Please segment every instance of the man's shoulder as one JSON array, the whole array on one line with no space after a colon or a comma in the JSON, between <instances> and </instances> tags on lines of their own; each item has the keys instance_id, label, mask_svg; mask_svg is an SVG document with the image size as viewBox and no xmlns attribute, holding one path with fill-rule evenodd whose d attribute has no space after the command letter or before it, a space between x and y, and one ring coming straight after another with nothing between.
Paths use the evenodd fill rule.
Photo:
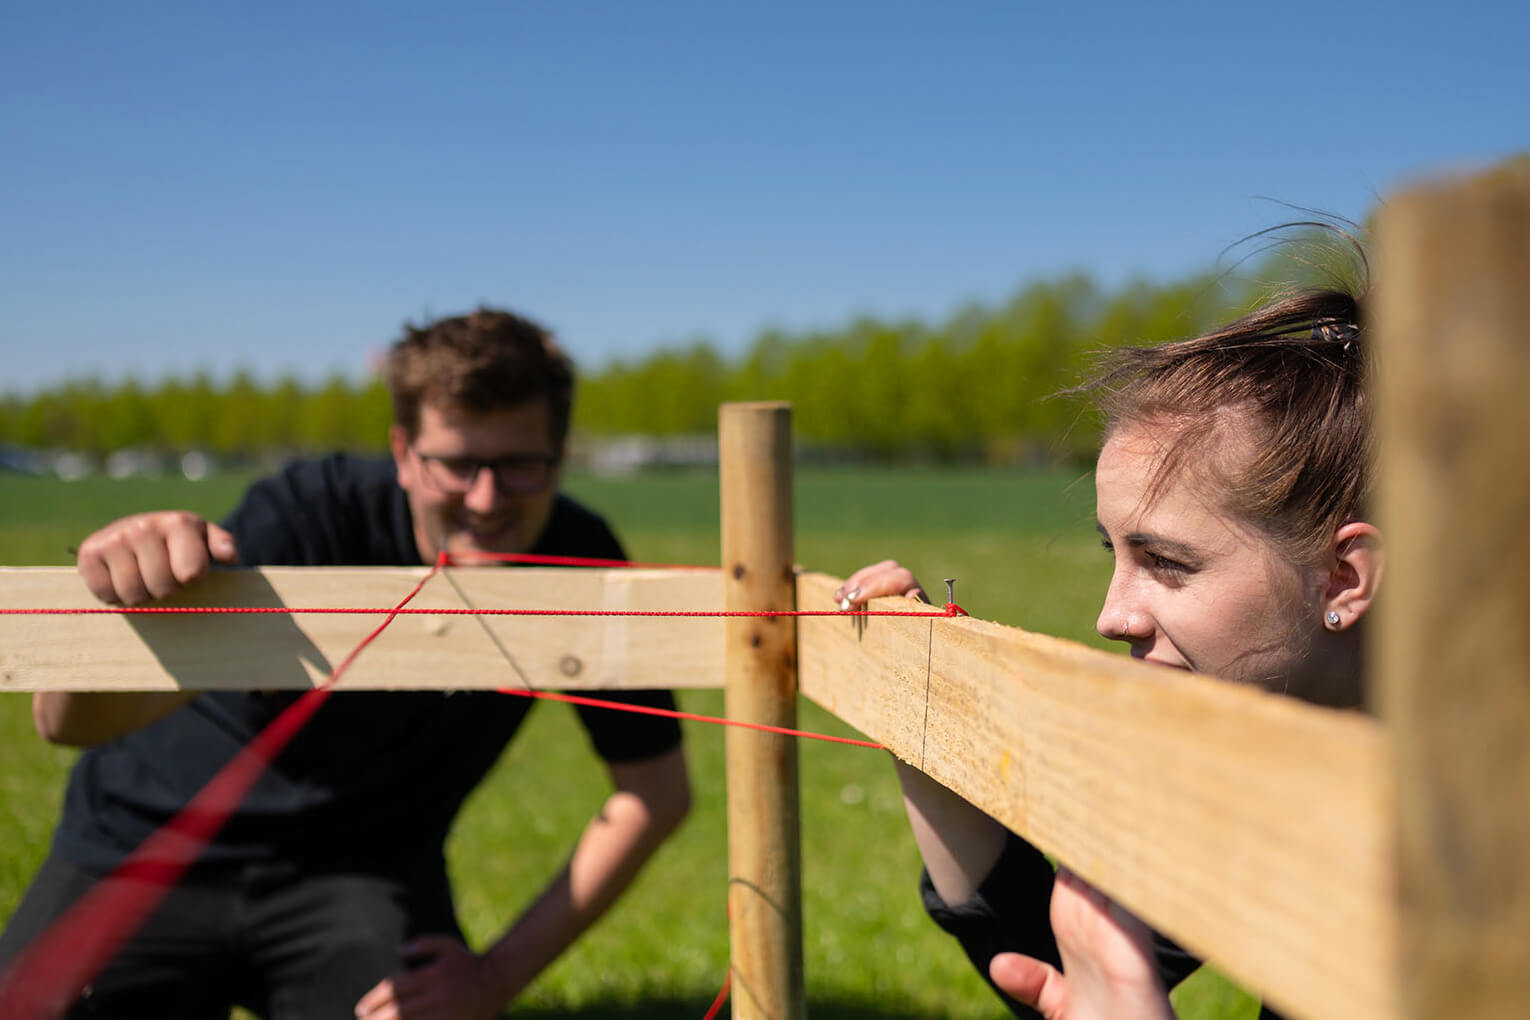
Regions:
<instances>
[{"instance_id":1,"label":"man's shoulder","mask_svg":"<svg viewBox=\"0 0 1530 1020\"><path fill-rule=\"evenodd\" d=\"M245 564L380 564L414 561L407 503L398 483L392 458L334 453L323 457L290 459L278 472L253 484L225 523L236 535Z\"/></svg>"},{"instance_id":2,"label":"man's shoulder","mask_svg":"<svg viewBox=\"0 0 1530 1020\"><path fill-rule=\"evenodd\" d=\"M255 484L267 484L278 479L298 492L317 496L322 494L339 495L344 493L386 491L397 487L396 465L388 456L362 456L341 452L335 452L320 457L296 458L287 461L277 475Z\"/></svg>"},{"instance_id":3,"label":"man's shoulder","mask_svg":"<svg viewBox=\"0 0 1530 1020\"><path fill-rule=\"evenodd\" d=\"M626 554L609 523L601 514L563 492L558 492L549 522L533 551L539 554L581 556L596 558L625 559Z\"/></svg>"},{"instance_id":4,"label":"man's shoulder","mask_svg":"<svg viewBox=\"0 0 1530 1020\"><path fill-rule=\"evenodd\" d=\"M564 492L560 491L556 497L552 516L555 522L561 519L569 526L584 528L598 528L610 531L610 526L602 514Z\"/></svg>"}]
</instances>

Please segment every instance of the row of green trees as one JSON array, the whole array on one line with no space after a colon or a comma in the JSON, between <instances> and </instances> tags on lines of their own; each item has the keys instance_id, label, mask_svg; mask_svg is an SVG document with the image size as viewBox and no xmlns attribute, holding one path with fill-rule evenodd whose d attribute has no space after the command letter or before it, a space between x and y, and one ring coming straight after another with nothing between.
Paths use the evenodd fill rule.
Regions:
<instances>
[{"instance_id":1,"label":"row of green trees","mask_svg":"<svg viewBox=\"0 0 1530 1020\"><path fill-rule=\"evenodd\" d=\"M730 362L705 345L659 352L638 362L613 364L585 381L576 420L590 435L639 431L659 435L709 432L715 427L716 405L725 400L782 399L792 401L797 434L808 443L869 456L963 458L999 462L1063 456L1092 448L1095 439L1088 422L1078 428L1079 404L1053 396L1081 378L1094 351L1123 343L1149 343L1192 334L1247 302L1244 296L1202 278L1175 285L1137 284L1106 294L1085 276L1079 275L1029 286L999 308L968 306L938 324L861 318L841 330L792 336L775 330L761 334L741 357Z\"/></svg>"},{"instance_id":2,"label":"row of green trees","mask_svg":"<svg viewBox=\"0 0 1530 1020\"><path fill-rule=\"evenodd\" d=\"M392 413L386 390L379 380L358 384L337 376L313 387L289 377L264 387L245 371L220 384L203 372L188 380L169 378L150 388L133 379L111 387L95 380L76 381L26 397L12 396L0 400L0 440L36 448L62 448L98 454L129 447L212 451L228 457L256 456L270 451L331 448L363 450L381 448Z\"/></svg>"},{"instance_id":3,"label":"row of green trees","mask_svg":"<svg viewBox=\"0 0 1530 1020\"><path fill-rule=\"evenodd\" d=\"M1119 343L1149 343L1193 333L1247 304L1248 294L1225 279L1197 278L1173 284L1138 283L1107 292L1083 274L1028 285L999 307L970 305L935 323L861 318L838 330L805 333L763 332L740 356L728 358L703 343L584 371L576 404L575 437L645 434L659 437L713 432L717 405L726 400L784 399L792 402L800 441L844 453L882 458L933 457L1005 462L1067 457L1092 447L1093 431L1072 401L1047 398L1080 378L1092 351ZM0 442L101 454L126 447L208 450L226 457L260 456L281 450L382 449L391 412L381 381L356 382L338 376L314 385L290 377L265 385L244 371L221 383L205 374L155 383L79 381L30 395L0 398Z\"/></svg>"}]
</instances>

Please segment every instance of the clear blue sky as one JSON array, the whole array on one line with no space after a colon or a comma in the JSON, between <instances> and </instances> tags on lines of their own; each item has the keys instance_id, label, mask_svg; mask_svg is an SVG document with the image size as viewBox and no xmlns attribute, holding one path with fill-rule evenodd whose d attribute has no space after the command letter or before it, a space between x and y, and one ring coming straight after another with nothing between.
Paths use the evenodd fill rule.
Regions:
<instances>
[{"instance_id":1,"label":"clear blue sky","mask_svg":"<svg viewBox=\"0 0 1530 1020\"><path fill-rule=\"evenodd\" d=\"M359 372L405 321L494 302L551 324L586 367L703 337L736 352L763 327L839 327L857 313L938 318L967 300L999 302L1023 282L1083 268L1111 286L1137 274L1163 280L1208 267L1225 245L1294 214L1269 198L1356 218L1419 172L1485 164L1530 147L1530 5L1523 3L1042 4L1017 2L732 3L32 3L7 4L0 39L0 392L24 392L90 371L111 379L250 367L260 375Z\"/></svg>"}]
</instances>

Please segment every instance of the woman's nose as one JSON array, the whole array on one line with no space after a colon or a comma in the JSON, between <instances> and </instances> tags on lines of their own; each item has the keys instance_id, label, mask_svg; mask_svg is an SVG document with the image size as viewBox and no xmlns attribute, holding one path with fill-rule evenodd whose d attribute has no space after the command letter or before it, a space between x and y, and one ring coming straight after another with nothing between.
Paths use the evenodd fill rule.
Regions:
<instances>
[{"instance_id":1,"label":"woman's nose","mask_svg":"<svg viewBox=\"0 0 1530 1020\"><path fill-rule=\"evenodd\" d=\"M1151 618L1135 604L1128 581L1117 572L1112 579L1096 623L1097 632L1109 640L1136 641L1151 635Z\"/></svg>"}]
</instances>

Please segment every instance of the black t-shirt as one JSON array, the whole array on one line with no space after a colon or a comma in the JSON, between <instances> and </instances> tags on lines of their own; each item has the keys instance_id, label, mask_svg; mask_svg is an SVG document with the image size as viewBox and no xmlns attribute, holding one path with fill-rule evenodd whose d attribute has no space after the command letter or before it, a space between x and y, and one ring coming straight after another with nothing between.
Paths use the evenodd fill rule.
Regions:
<instances>
[{"instance_id":1,"label":"black t-shirt","mask_svg":"<svg viewBox=\"0 0 1530 1020\"><path fill-rule=\"evenodd\" d=\"M534 703L529 699L485 691L338 691L330 697L260 778L202 855L202 865L282 857L310 866L385 873L439 858L447 831L464 798L492 766ZM301 692L208 692L154 724L83 753L70 777L54 852L88 868L107 871L176 812L238 751ZM291 463L281 474L254 484L225 524L235 535L243 565L420 565L410 512L391 461L337 456ZM608 762L639 760L678 747L681 732L673 719L581 707L577 711L597 753ZM601 518L560 493L535 553L625 559L621 545ZM605 699L673 709L669 691L604 692Z\"/></svg>"},{"instance_id":2,"label":"black t-shirt","mask_svg":"<svg viewBox=\"0 0 1530 1020\"><path fill-rule=\"evenodd\" d=\"M933 885L927 870L921 874L920 889L925 910L941 928L957 938L973 965L1017 1017L1039 1017L1038 1013L999 990L988 973L992 959L1001 952L1016 952L1041 960L1061 969L1060 955L1050 923L1050 908L1055 872L1048 858L1022 838L1009 832L1001 856L972 897L962 904L946 904ZM1153 949L1159 977L1165 988L1173 988L1201 966L1201 961L1160 932L1153 931ZM1260 1007L1259 1020L1281 1020L1269 1007Z\"/></svg>"}]
</instances>

